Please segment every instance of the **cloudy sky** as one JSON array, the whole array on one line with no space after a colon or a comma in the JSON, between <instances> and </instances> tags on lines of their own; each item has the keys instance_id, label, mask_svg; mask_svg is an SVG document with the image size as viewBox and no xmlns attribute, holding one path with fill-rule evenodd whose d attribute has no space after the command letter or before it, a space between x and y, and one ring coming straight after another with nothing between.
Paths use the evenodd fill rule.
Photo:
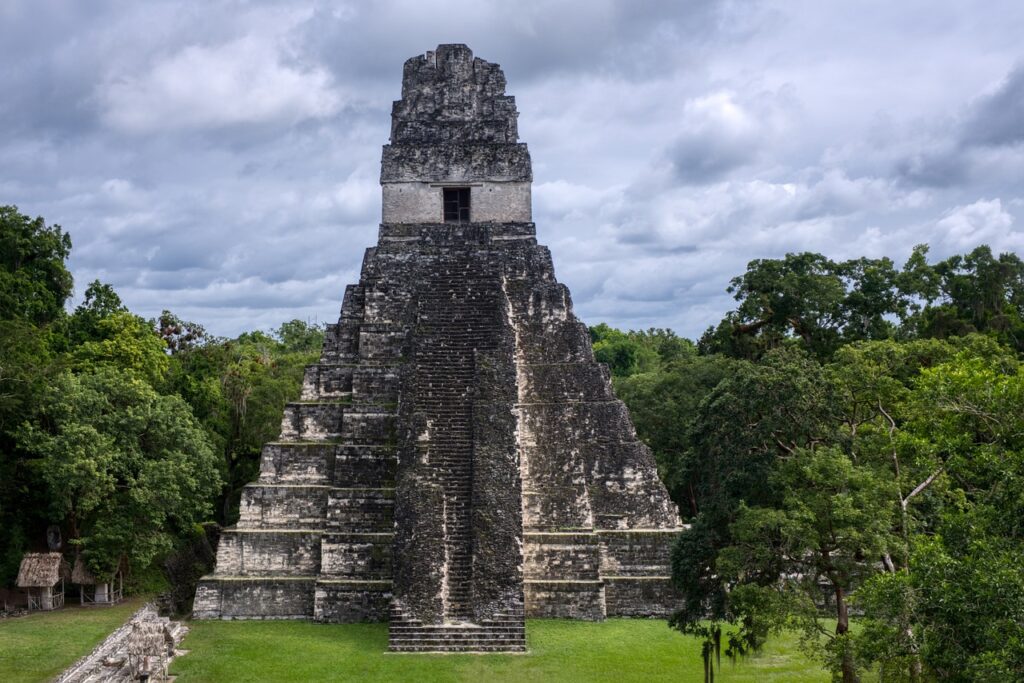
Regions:
<instances>
[{"instance_id":1,"label":"cloudy sky","mask_svg":"<svg viewBox=\"0 0 1024 683\"><path fill-rule=\"evenodd\" d=\"M79 295L93 278L113 284L133 311L152 317L167 308L223 336L292 319L335 321L345 283L356 281L363 250L375 241L380 214L379 162L405 59L446 42L465 42L479 57L502 64L520 111L520 132L534 159L534 213L540 239L552 249L559 279L570 286L580 318L627 328L667 327L694 337L732 306L724 288L749 260L809 249L837 258L885 255L902 264L914 244L928 241L936 258L987 243L999 250L1024 251L1024 4L1018 0L857 0L663 0L488 1L264 2L233 0L1 0L0 5L0 201L64 226L74 241L72 265Z\"/></svg>"}]
</instances>

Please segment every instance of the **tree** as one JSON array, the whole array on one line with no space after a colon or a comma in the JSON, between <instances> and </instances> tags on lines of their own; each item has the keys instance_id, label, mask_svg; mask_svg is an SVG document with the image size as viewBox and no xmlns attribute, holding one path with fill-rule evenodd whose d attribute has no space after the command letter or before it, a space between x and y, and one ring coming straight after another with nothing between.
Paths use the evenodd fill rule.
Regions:
<instances>
[{"instance_id":1,"label":"tree","mask_svg":"<svg viewBox=\"0 0 1024 683\"><path fill-rule=\"evenodd\" d=\"M32 219L22 214L13 206L0 206L0 319L20 318L36 324L48 324L64 315L63 305L71 293L73 284L72 277L65 264L71 249L71 238L56 225L47 227L42 217Z\"/></svg>"},{"instance_id":2,"label":"tree","mask_svg":"<svg viewBox=\"0 0 1024 683\"><path fill-rule=\"evenodd\" d=\"M875 565L899 543L893 532L892 481L882 472L858 463L837 447L798 448L780 462L769 477L780 498L776 505L752 507L742 504L730 529L733 541L719 553L717 567L727 582L767 594L758 604L773 604L773 611L767 615L771 626L796 625L801 629L805 643L815 652L822 637L826 638L825 655L830 667L847 683L859 681L853 641L850 632L849 597L852 591L876 571ZM825 607L829 607L836 624L833 633L824 624ZM765 613L760 608L747 615L753 620L765 620Z\"/></svg>"},{"instance_id":3,"label":"tree","mask_svg":"<svg viewBox=\"0 0 1024 683\"><path fill-rule=\"evenodd\" d=\"M263 444L278 437L281 416L286 402L299 398L305 367L319 357L323 343L323 328L297 320L285 323L271 335L261 331L247 332L232 340L204 337L180 348L172 357L167 383L168 389L182 396L206 429L221 458L226 487L218 499L218 522L231 525L237 518L241 489L257 476Z\"/></svg>"},{"instance_id":4,"label":"tree","mask_svg":"<svg viewBox=\"0 0 1024 683\"><path fill-rule=\"evenodd\" d=\"M60 375L46 394L39 425L25 424L18 434L21 446L34 457L33 464L47 488L50 520L66 525L71 542L80 548L91 569L99 576L111 575L121 557L127 557L135 568L145 567L172 548L176 538L190 534L193 525L205 519L212 509L211 503L220 488L217 459L203 430L197 425L185 403L176 396L160 395L137 374L106 365L78 375L67 372Z\"/></svg>"},{"instance_id":5,"label":"tree","mask_svg":"<svg viewBox=\"0 0 1024 683\"><path fill-rule=\"evenodd\" d=\"M36 412L40 399L60 366L50 348L51 335L48 330L23 319L0 320L0 483L0 586L13 581L30 534L43 524L44 519L40 512L46 505L45 494L37 484L35 473L27 466L24 453L19 451L11 433L27 418Z\"/></svg>"},{"instance_id":6,"label":"tree","mask_svg":"<svg viewBox=\"0 0 1024 683\"><path fill-rule=\"evenodd\" d=\"M663 480L685 519L697 514L697 501L688 467L701 460L694 453L698 407L723 378L729 376L735 361L721 356L699 356L691 353L670 362L659 371L614 378L615 393L628 407L639 437L652 449Z\"/></svg>"},{"instance_id":7,"label":"tree","mask_svg":"<svg viewBox=\"0 0 1024 683\"><path fill-rule=\"evenodd\" d=\"M918 279L927 283L920 295L928 302L917 314L908 320L908 324L918 335L942 338L980 332L990 335L1019 352L1024 351L1024 263L1017 255L1005 253L996 258L988 246L983 245L964 255L955 255L932 266L917 264Z\"/></svg>"},{"instance_id":8,"label":"tree","mask_svg":"<svg viewBox=\"0 0 1024 683\"><path fill-rule=\"evenodd\" d=\"M35 411L40 397L60 362L53 349L64 314L64 305L72 290L72 277L65 264L71 247L70 237L57 226L47 227L42 218L30 219L12 206L0 206L0 481L4 482L0 488L0 585L13 581L22 553L31 535L42 521L40 512L46 502L33 474L10 433Z\"/></svg>"},{"instance_id":9,"label":"tree","mask_svg":"<svg viewBox=\"0 0 1024 683\"><path fill-rule=\"evenodd\" d=\"M675 361L694 355L695 349L691 341L679 337L671 330L655 328L644 331L634 331L624 332L602 323L589 328L595 359L609 366L613 378L628 377L632 375L657 371Z\"/></svg>"},{"instance_id":10,"label":"tree","mask_svg":"<svg viewBox=\"0 0 1024 683\"><path fill-rule=\"evenodd\" d=\"M728 290L740 304L717 327L708 329L698 345L703 353L721 352L735 357L753 359L793 338L800 340L803 348L820 358L827 358L841 344L855 340L888 338L896 328L889 318L903 313L908 303L907 298L896 286L898 274L891 260L862 258L837 263L818 253L786 254L783 259L757 259L748 264L746 273L733 279Z\"/></svg>"},{"instance_id":11,"label":"tree","mask_svg":"<svg viewBox=\"0 0 1024 683\"><path fill-rule=\"evenodd\" d=\"M1024 262L1014 254L1001 254L997 259L984 244L969 252L929 265L927 245L917 245L900 271L887 259L858 258L838 263L816 253L787 254L783 259L760 259L749 262L746 273L733 279L728 289L739 304L715 327L709 328L698 343L702 353L724 353L733 357L753 359L791 339L799 339L803 347L824 361L840 346L856 341L895 338L949 338L981 332L1024 352Z\"/></svg>"},{"instance_id":12,"label":"tree","mask_svg":"<svg viewBox=\"0 0 1024 683\"><path fill-rule=\"evenodd\" d=\"M678 629L703 636L706 656L725 637L729 654L745 653L782 626L801 628L808 651L822 657L839 677L854 681L862 668L878 663L886 680L1016 680L1024 660L1018 614L1022 612L1024 488L1022 473L1024 386L1014 354L990 338L976 334L950 340L876 341L844 345L824 367L786 346L767 353L758 364L738 361L702 402L687 429L693 436L684 464L698 512L673 552L673 575L687 601L671 622ZM848 600L862 611L863 630L855 636L847 629ZM831 610L838 629L823 641L821 617Z\"/></svg>"},{"instance_id":13,"label":"tree","mask_svg":"<svg viewBox=\"0 0 1024 683\"><path fill-rule=\"evenodd\" d=\"M279 341L283 351L287 353L299 353L306 354L313 353L320 354L324 341L324 326L313 324L297 319L284 323L274 331L274 337Z\"/></svg>"},{"instance_id":14,"label":"tree","mask_svg":"<svg viewBox=\"0 0 1024 683\"><path fill-rule=\"evenodd\" d=\"M100 322L116 313L124 313L129 311L111 285L95 280L86 289L83 302L75 309L68 322L69 341L72 347L91 341L97 341L103 339L105 334L100 328Z\"/></svg>"},{"instance_id":15,"label":"tree","mask_svg":"<svg viewBox=\"0 0 1024 683\"><path fill-rule=\"evenodd\" d=\"M183 320L169 311L164 310L156 323L159 336L164 340L169 351L172 355L201 345L207 340L207 334L203 326L193 322Z\"/></svg>"},{"instance_id":16,"label":"tree","mask_svg":"<svg viewBox=\"0 0 1024 683\"><path fill-rule=\"evenodd\" d=\"M686 632L705 634L701 619L711 616L714 632L731 626L730 651L741 653L755 647L774 629L787 625L802 629L810 653L824 657L847 681L856 679L858 665L848 627L848 597L882 565L894 569L907 566L908 536L918 528L911 503L921 501L936 478L937 459L919 441L903 438L894 421L904 421L913 384L922 367L943 362L956 351L948 341L925 340L902 344L892 341L862 342L841 347L830 364L824 367L790 344L767 353L759 363L738 362L701 404L691 428L694 441L682 465L698 512L689 530L680 537L673 556L673 574L687 601L672 623ZM822 616L829 609L838 627L821 648Z\"/></svg>"},{"instance_id":17,"label":"tree","mask_svg":"<svg viewBox=\"0 0 1024 683\"><path fill-rule=\"evenodd\" d=\"M164 340L156 334L151 324L144 319L125 310L117 310L95 322L94 334L96 338L82 343L72 351L73 365L77 370L88 371L104 366L121 369L145 380L153 386L160 386L164 380L169 364Z\"/></svg>"},{"instance_id":18,"label":"tree","mask_svg":"<svg viewBox=\"0 0 1024 683\"><path fill-rule=\"evenodd\" d=\"M875 581L864 593L868 627L864 635L865 649L891 670L904 668L908 648L885 648L884 636L901 633L904 620L917 636L911 654L918 655L925 671L945 681L1000 681L1024 679L1024 525L1024 380L1018 360L990 340L975 337L945 363L922 370L913 392L904 429L908 438L933 450L941 464L941 478L934 491L933 512L913 542L907 573L898 579Z\"/></svg>"},{"instance_id":19,"label":"tree","mask_svg":"<svg viewBox=\"0 0 1024 683\"><path fill-rule=\"evenodd\" d=\"M728 640L727 654L735 656L757 648L779 620L766 615L779 612L767 592L754 592L753 587L774 585L783 570L781 562L774 568L762 567L740 579L722 570L723 553L737 542L734 534L743 529L733 526L745 508L778 508L786 501L781 490L771 482L776 464L803 449L812 449L835 441L834 415L837 398L820 365L797 348L783 347L767 353L760 364L738 360L728 365L728 372L699 405L692 428L691 447L681 459L673 488L678 489L683 481L689 497L692 514L689 529L681 534L672 552L673 578L683 597L683 607L671 617L670 626L704 638L705 665L711 668L707 657L718 649L723 632Z\"/></svg>"}]
</instances>

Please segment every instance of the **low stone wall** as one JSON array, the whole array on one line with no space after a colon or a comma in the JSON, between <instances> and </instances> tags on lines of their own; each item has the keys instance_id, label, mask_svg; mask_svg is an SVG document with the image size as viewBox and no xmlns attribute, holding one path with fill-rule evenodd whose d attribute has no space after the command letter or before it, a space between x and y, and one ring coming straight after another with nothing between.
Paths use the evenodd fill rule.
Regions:
<instances>
[{"instance_id":1,"label":"low stone wall","mask_svg":"<svg viewBox=\"0 0 1024 683\"><path fill-rule=\"evenodd\" d=\"M177 653L176 648L189 630L181 624L160 616L153 604L146 604L131 617L128 622L113 632L91 653L71 666L57 679L57 683L84 683L98 681L109 683L119 683L139 680L140 674L149 674L149 681L168 681L167 668L170 662Z\"/></svg>"}]
</instances>

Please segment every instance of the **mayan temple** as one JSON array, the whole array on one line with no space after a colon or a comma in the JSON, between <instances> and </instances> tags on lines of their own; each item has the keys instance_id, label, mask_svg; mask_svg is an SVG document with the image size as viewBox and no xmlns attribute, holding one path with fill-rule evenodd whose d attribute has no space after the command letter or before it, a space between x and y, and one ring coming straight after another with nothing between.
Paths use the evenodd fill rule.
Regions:
<instances>
[{"instance_id":1,"label":"mayan temple","mask_svg":"<svg viewBox=\"0 0 1024 683\"><path fill-rule=\"evenodd\" d=\"M390 144L384 146L381 173L383 204L378 244L365 252L359 283L346 288L338 324L329 327L319 364L307 368L301 400L286 406L279 440L264 447L260 477L243 491L240 522L222 533L215 572L203 579L196 594L195 617L232 619L311 619L324 622L389 621L391 651L523 651L526 645L524 617L661 616L673 607L668 550L680 527L679 516L657 474L650 450L638 440L625 406L613 396L607 368L595 362L587 329L574 315L568 289L556 281L549 249L537 244L531 209L531 160L525 143L518 142L516 105L498 65L475 58L465 45L443 45L404 63L402 98L393 105Z\"/></svg>"}]
</instances>

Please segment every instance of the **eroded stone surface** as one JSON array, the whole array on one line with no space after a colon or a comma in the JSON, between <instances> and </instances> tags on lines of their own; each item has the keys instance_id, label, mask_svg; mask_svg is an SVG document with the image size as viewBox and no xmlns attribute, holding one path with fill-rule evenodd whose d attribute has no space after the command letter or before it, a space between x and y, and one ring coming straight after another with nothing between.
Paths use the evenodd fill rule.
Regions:
<instances>
[{"instance_id":1,"label":"eroded stone surface","mask_svg":"<svg viewBox=\"0 0 1024 683\"><path fill-rule=\"evenodd\" d=\"M177 648L188 631L182 624L160 616L153 605L147 604L141 608L122 626L117 629L89 654L78 661L66 670L56 679L57 683L93 683L99 681L110 683L128 683L141 680L144 675L149 681L161 681L172 680L167 671L169 664L178 653Z\"/></svg>"},{"instance_id":2,"label":"eroded stone surface","mask_svg":"<svg viewBox=\"0 0 1024 683\"><path fill-rule=\"evenodd\" d=\"M280 440L265 447L259 483L246 488L239 527L224 532L216 572L202 581L195 602L195 616L210 618L312 618L322 621L390 620L392 651L524 650L526 615L590 619L663 615L673 606L668 550L681 525L647 448L638 440L624 405L613 396L606 367L595 362L586 327L574 316L569 291L556 281L549 250L537 244L527 195L515 188L532 180L527 146L518 142L515 105L498 66L473 57L466 46L449 45L406 62L401 100L395 103L391 144L385 147L382 168L385 204L378 245L366 251L359 282L346 290L338 324L329 327L320 363L307 371L301 400L285 409ZM443 223L388 204L388 197L415 185L439 204L443 186L452 182L509 192L511 207L496 219L474 212L469 223Z\"/></svg>"}]
</instances>

